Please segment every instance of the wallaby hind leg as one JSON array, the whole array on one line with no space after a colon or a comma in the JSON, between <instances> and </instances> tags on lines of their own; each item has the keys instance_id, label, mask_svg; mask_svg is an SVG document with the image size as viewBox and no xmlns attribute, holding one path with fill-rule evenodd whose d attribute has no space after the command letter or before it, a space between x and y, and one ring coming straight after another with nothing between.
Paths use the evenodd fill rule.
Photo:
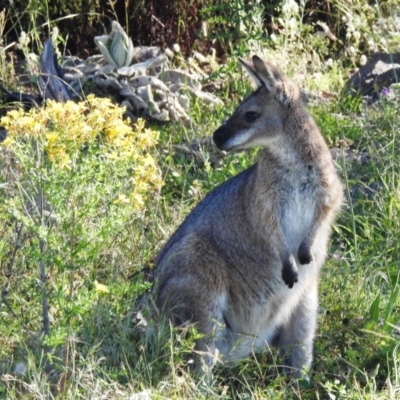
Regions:
<instances>
[{"instance_id":1,"label":"wallaby hind leg","mask_svg":"<svg viewBox=\"0 0 400 400\"><path fill-rule=\"evenodd\" d=\"M213 380L212 368L221 361L221 357L228 353L232 349L231 333L223 322L214 321L214 328L212 333L207 334L197 342L194 353L195 365L195 369L198 376L206 385L211 385Z\"/></svg>"},{"instance_id":2,"label":"wallaby hind leg","mask_svg":"<svg viewBox=\"0 0 400 400\"><path fill-rule=\"evenodd\" d=\"M313 340L316 328L316 322L318 302L317 281L312 286L307 289L304 293L293 313L290 320L279 330L279 346L284 359L285 371L293 375L297 378L303 378L308 379L307 371L310 367L312 362Z\"/></svg>"},{"instance_id":3,"label":"wallaby hind leg","mask_svg":"<svg viewBox=\"0 0 400 400\"><path fill-rule=\"evenodd\" d=\"M227 293L224 261L221 257L219 250L211 238L194 233L187 236L184 242L179 242L168 251L160 261L156 278L156 284L158 288L157 304L159 308L167 309L172 317L175 325L192 323L204 336L196 345L194 357L196 364L195 368L200 377L207 381L211 380L211 371L217 360L218 353L226 353L230 347L228 330L224 318L224 312L227 305Z\"/></svg>"}]
</instances>

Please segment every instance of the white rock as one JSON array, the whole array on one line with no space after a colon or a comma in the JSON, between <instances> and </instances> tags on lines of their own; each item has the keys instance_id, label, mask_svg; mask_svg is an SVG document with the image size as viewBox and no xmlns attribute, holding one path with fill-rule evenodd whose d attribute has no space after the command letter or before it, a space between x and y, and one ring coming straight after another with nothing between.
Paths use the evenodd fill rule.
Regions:
<instances>
[{"instance_id":1,"label":"white rock","mask_svg":"<svg viewBox=\"0 0 400 400\"><path fill-rule=\"evenodd\" d=\"M120 83L117 79L113 77L107 76L104 79L103 77L99 75L95 75L94 81L99 87L104 88L111 87L111 88L119 90L122 89L122 85Z\"/></svg>"},{"instance_id":2,"label":"white rock","mask_svg":"<svg viewBox=\"0 0 400 400\"><path fill-rule=\"evenodd\" d=\"M192 88L197 90L201 88L201 86L197 79L193 75L183 71L171 69L166 70L161 72L157 77L164 82L171 84L182 83L192 87Z\"/></svg>"},{"instance_id":3,"label":"white rock","mask_svg":"<svg viewBox=\"0 0 400 400\"><path fill-rule=\"evenodd\" d=\"M196 98L197 97L206 104L211 105L222 105L224 104L222 100L215 96L210 93L205 92L201 91L196 91L195 94Z\"/></svg>"},{"instance_id":4,"label":"white rock","mask_svg":"<svg viewBox=\"0 0 400 400\"><path fill-rule=\"evenodd\" d=\"M197 98L202 101L206 104L211 105L223 105L223 101L210 93L201 91L202 90L195 90L189 86L184 87L186 86L180 84L176 84L171 86L171 90L172 92L176 92L181 90L185 90L185 93L189 94L192 98Z\"/></svg>"},{"instance_id":5,"label":"white rock","mask_svg":"<svg viewBox=\"0 0 400 400\"><path fill-rule=\"evenodd\" d=\"M122 87L119 93L120 93L121 96L127 96L125 97L132 96L136 96L136 94L134 90L128 85L122 85Z\"/></svg>"},{"instance_id":6,"label":"white rock","mask_svg":"<svg viewBox=\"0 0 400 400\"><path fill-rule=\"evenodd\" d=\"M151 100L148 102L148 106L150 111L150 116L152 116L154 114L159 115L161 111L160 108L156 102L152 100Z\"/></svg>"},{"instance_id":7,"label":"white rock","mask_svg":"<svg viewBox=\"0 0 400 400\"><path fill-rule=\"evenodd\" d=\"M167 96L165 92L159 89L156 89L155 92L155 96L159 102L163 102L167 101Z\"/></svg>"},{"instance_id":8,"label":"white rock","mask_svg":"<svg viewBox=\"0 0 400 400\"><path fill-rule=\"evenodd\" d=\"M133 75L137 76L146 75L148 70L153 70L157 68L163 64L167 59L166 54L160 54L159 56L150 59L140 63L134 64L129 66L125 66L117 69L118 74L122 76L133 76Z\"/></svg>"},{"instance_id":9,"label":"white rock","mask_svg":"<svg viewBox=\"0 0 400 400\"><path fill-rule=\"evenodd\" d=\"M121 107L125 107L128 111L133 111L133 108L131 102L128 100L123 100L120 104Z\"/></svg>"},{"instance_id":10,"label":"white rock","mask_svg":"<svg viewBox=\"0 0 400 400\"><path fill-rule=\"evenodd\" d=\"M170 121L169 113L167 109L164 109L159 112L161 113L151 115L152 118L159 121L163 122Z\"/></svg>"},{"instance_id":11,"label":"white rock","mask_svg":"<svg viewBox=\"0 0 400 400\"><path fill-rule=\"evenodd\" d=\"M132 95L127 96L126 100L128 100L136 110L147 110L148 108L148 104L140 97L134 94L130 94Z\"/></svg>"},{"instance_id":12,"label":"white rock","mask_svg":"<svg viewBox=\"0 0 400 400\"><path fill-rule=\"evenodd\" d=\"M144 101L148 102L150 99L147 88L151 86L149 85L145 85L147 86L142 86L137 88L136 90L136 94L141 97Z\"/></svg>"},{"instance_id":13,"label":"white rock","mask_svg":"<svg viewBox=\"0 0 400 400\"><path fill-rule=\"evenodd\" d=\"M190 100L188 96L184 94L180 94L178 97L178 101L180 105L181 105L184 110L189 110L190 106Z\"/></svg>"},{"instance_id":14,"label":"white rock","mask_svg":"<svg viewBox=\"0 0 400 400\"><path fill-rule=\"evenodd\" d=\"M168 88L162 81L155 77L143 76L137 76L139 77L132 78L129 80L130 84L134 86L135 87L145 86L150 85L158 89L164 90L165 92L169 92Z\"/></svg>"},{"instance_id":15,"label":"white rock","mask_svg":"<svg viewBox=\"0 0 400 400\"><path fill-rule=\"evenodd\" d=\"M111 65L105 65L96 70L95 75L102 74L108 74L112 73L115 69L115 67Z\"/></svg>"},{"instance_id":16,"label":"white rock","mask_svg":"<svg viewBox=\"0 0 400 400\"><path fill-rule=\"evenodd\" d=\"M14 373L17 375L21 376L25 376L27 372L27 367L25 363L19 362L20 363L16 363L14 367Z\"/></svg>"}]
</instances>

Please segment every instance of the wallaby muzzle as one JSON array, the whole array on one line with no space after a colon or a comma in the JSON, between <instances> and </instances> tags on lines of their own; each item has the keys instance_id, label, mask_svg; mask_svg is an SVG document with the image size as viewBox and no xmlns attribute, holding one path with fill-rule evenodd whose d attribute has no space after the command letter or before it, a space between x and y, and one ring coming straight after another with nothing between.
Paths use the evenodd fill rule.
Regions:
<instances>
[{"instance_id":1,"label":"wallaby muzzle","mask_svg":"<svg viewBox=\"0 0 400 400\"><path fill-rule=\"evenodd\" d=\"M220 151L221 150L225 150L224 147L224 145L226 142L230 137L227 133L226 125L224 124L223 124L214 132L213 137L214 142Z\"/></svg>"}]
</instances>

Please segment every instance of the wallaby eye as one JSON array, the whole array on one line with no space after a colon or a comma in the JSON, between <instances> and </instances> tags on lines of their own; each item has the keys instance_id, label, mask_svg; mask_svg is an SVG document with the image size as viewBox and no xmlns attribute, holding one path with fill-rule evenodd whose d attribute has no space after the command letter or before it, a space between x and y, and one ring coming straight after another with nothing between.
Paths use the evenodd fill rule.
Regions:
<instances>
[{"instance_id":1,"label":"wallaby eye","mask_svg":"<svg viewBox=\"0 0 400 400\"><path fill-rule=\"evenodd\" d=\"M245 121L249 123L253 122L259 118L260 114L256 112L252 111L248 111L250 112L246 112L244 116Z\"/></svg>"}]
</instances>

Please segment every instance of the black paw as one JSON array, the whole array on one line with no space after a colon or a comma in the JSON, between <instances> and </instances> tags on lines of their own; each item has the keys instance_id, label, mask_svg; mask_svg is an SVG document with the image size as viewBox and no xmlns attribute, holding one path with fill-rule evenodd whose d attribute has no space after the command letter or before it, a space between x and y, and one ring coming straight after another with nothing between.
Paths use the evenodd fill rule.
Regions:
<instances>
[{"instance_id":1,"label":"black paw","mask_svg":"<svg viewBox=\"0 0 400 400\"><path fill-rule=\"evenodd\" d=\"M306 246L306 245L302 243L299 248L298 253L298 257L300 264L304 265L305 264L309 264L312 260L313 262L313 257L311 254L309 246Z\"/></svg>"},{"instance_id":2,"label":"black paw","mask_svg":"<svg viewBox=\"0 0 400 400\"><path fill-rule=\"evenodd\" d=\"M289 260L286 262L284 262L282 270L282 278L285 283L289 288L293 288L294 284L294 283L298 282L298 273L297 268L295 264Z\"/></svg>"}]
</instances>

